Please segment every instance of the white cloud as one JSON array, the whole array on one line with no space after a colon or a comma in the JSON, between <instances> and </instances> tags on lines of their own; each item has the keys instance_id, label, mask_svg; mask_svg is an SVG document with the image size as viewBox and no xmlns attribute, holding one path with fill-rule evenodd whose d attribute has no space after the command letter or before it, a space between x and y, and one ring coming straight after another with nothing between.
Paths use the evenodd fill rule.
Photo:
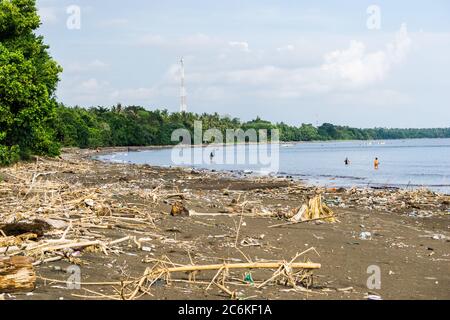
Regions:
<instances>
[{"instance_id":1,"label":"white cloud","mask_svg":"<svg viewBox=\"0 0 450 320\"><path fill-rule=\"evenodd\" d=\"M354 101L370 101L379 91L369 90L372 86L386 79L393 67L405 59L411 44L405 25L402 25L393 42L387 45L381 50L369 52L363 42L353 40L347 49L335 50L325 54L322 62L318 61L315 65L305 66L283 65L284 61L279 61L279 66L270 55L251 51L247 42L213 40L206 36L197 36L189 37L185 43L204 45L213 43L218 44L216 49L220 53L213 56L212 60L206 60L208 55L197 53L186 60L187 73L186 78L189 95L192 99L206 101L226 99L231 96L243 96L259 99L291 99L309 96L327 95L332 96L343 103L350 103L354 94ZM175 102L179 91L179 64L172 64L161 78L160 82L148 88L128 89L115 92L113 97L122 101L133 100L156 100L172 96ZM392 91L384 91L379 93L385 102L389 100L395 103L402 103L408 100L402 94ZM292 55L303 54L290 44L277 49L278 52L288 52ZM249 53L244 56L234 54L230 48ZM362 93L371 91L369 96ZM228 56L233 58L225 61Z\"/></svg>"},{"instance_id":2,"label":"white cloud","mask_svg":"<svg viewBox=\"0 0 450 320\"><path fill-rule=\"evenodd\" d=\"M315 66L303 67L297 67L289 66L281 67L275 64L264 64L264 59L260 60L260 65L250 68L237 66L218 69L218 68L190 70L187 75L189 84L196 87L210 86L215 88L222 86L234 91L266 98L293 98L308 95L321 94L352 89L363 89L366 85L374 84L385 79L393 66L403 61L411 43L406 30L406 26L402 26L393 43L387 45L385 49L373 52L367 52L365 44L357 41L352 41L348 49L333 51L325 55L323 62ZM165 80L176 79L179 66L173 65L165 76ZM249 50L247 42L230 42L229 44L242 50ZM282 48L291 52L296 49L292 44ZM226 56L222 54L218 59L222 59ZM256 53L251 59L256 60ZM248 65L246 60L242 65ZM177 85L176 81L171 84Z\"/></svg>"},{"instance_id":3,"label":"white cloud","mask_svg":"<svg viewBox=\"0 0 450 320\"><path fill-rule=\"evenodd\" d=\"M349 96L349 90L358 91L364 90L369 86L379 83L386 79L394 66L403 62L406 57L412 42L407 32L406 25L402 25L393 42L386 45L384 49L372 52L368 52L364 43L359 41L352 41L348 49L332 51L324 55L323 63L315 66L299 67L288 66L281 67L274 64L270 64L248 68L236 68L232 70L227 70L211 75L206 74L192 78L200 83L213 80L212 86L218 83L233 87L236 91L240 88L245 88L245 94L251 94L266 98L293 98L308 95L314 95L344 91ZM398 101L405 101L403 97L395 96L390 92L384 92L384 96L390 97ZM282 48L290 51L296 50L294 46L290 45Z\"/></svg>"},{"instance_id":4,"label":"white cloud","mask_svg":"<svg viewBox=\"0 0 450 320\"><path fill-rule=\"evenodd\" d=\"M230 43L229 41L229 46L236 48L244 52L250 52L249 44L246 42L231 41Z\"/></svg>"},{"instance_id":5,"label":"white cloud","mask_svg":"<svg viewBox=\"0 0 450 320\"><path fill-rule=\"evenodd\" d=\"M98 80L94 78L92 78L85 81L84 81L80 84L80 88L83 90L90 91L94 91L99 90L102 86Z\"/></svg>"},{"instance_id":6,"label":"white cloud","mask_svg":"<svg viewBox=\"0 0 450 320\"><path fill-rule=\"evenodd\" d=\"M332 77L336 77L355 85L364 85L383 80L387 75L394 65L402 62L410 48L411 42L405 24L403 24L400 30L397 34L394 42L386 46L386 49L371 53L367 53L365 44L358 41L352 41L349 48L344 50L337 50L330 53L325 56L325 62L322 66L321 69Z\"/></svg>"},{"instance_id":7,"label":"white cloud","mask_svg":"<svg viewBox=\"0 0 450 320\"><path fill-rule=\"evenodd\" d=\"M407 26L404 22L398 32L397 31L395 42L388 45L388 54L392 59L393 63L401 63L406 57L406 56L410 50L411 45L412 41L408 34Z\"/></svg>"},{"instance_id":8,"label":"white cloud","mask_svg":"<svg viewBox=\"0 0 450 320\"><path fill-rule=\"evenodd\" d=\"M94 77L83 79L77 76L77 77L69 79L68 81L59 95L61 95L72 100L74 104L85 106L97 105L102 104L107 104L111 101L105 99L105 97L109 98L108 95L111 89L109 82L100 80ZM99 103L99 98L100 96L103 102Z\"/></svg>"},{"instance_id":9,"label":"white cloud","mask_svg":"<svg viewBox=\"0 0 450 320\"><path fill-rule=\"evenodd\" d=\"M111 93L111 98L116 100L118 102L123 101L127 101L144 100L149 100L157 96L157 92L156 88L139 88L135 89L132 89L116 90Z\"/></svg>"},{"instance_id":10,"label":"white cloud","mask_svg":"<svg viewBox=\"0 0 450 320\"><path fill-rule=\"evenodd\" d=\"M401 105L407 105L413 102L410 96L398 91L389 89L371 89L360 92L339 92L332 94L328 100L330 104L350 106L372 106L381 107L385 106L389 107Z\"/></svg>"},{"instance_id":11,"label":"white cloud","mask_svg":"<svg viewBox=\"0 0 450 320\"><path fill-rule=\"evenodd\" d=\"M100 60L97 59L93 61L89 64L90 67L97 68L104 68L108 66L106 63Z\"/></svg>"},{"instance_id":12,"label":"white cloud","mask_svg":"<svg viewBox=\"0 0 450 320\"><path fill-rule=\"evenodd\" d=\"M147 35L141 38L141 44L152 45L179 49L181 54L185 53L186 67L186 78L189 101L195 104L199 102L224 101L231 102L237 97L268 100L285 99L293 99L305 97L318 97L322 94L324 99L336 99L336 104L347 104L369 101L378 95L386 102L390 101L394 104L404 103L409 99L399 92L374 90L372 87L386 79L394 67L405 60L411 44L405 25L402 25L394 40L379 50L369 51L364 42L352 40L348 48L330 51L324 55L323 60L317 59L308 64L304 63L302 50L297 50L297 45L291 44L266 50L251 50L248 42L230 41L201 34L174 38L169 38L158 35ZM111 88L93 78L81 84L81 90L102 94L103 100L153 104L159 101L170 101L177 104L179 92L179 64L174 62L158 80L154 79L152 84L147 87L127 88ZM68 69L73 72L96 70L107 67L106 63L99 60L95 60L85 65L74 64ZM280 59L276 52L281 54L288 53L289 63L284 59Z\"/></svg>"}]
</instances>

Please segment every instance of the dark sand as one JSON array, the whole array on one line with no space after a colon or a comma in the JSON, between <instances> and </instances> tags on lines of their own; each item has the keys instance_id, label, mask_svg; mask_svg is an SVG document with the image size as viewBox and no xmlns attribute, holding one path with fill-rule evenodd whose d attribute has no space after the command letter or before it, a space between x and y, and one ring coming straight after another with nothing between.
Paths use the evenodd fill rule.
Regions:
<instances>
[{"instance_id":1,"label":"dark sand","mask_svg":"<svg viewBox=\"0 0 450 320\"><path fill-rule=\"evenodd\" d=\"M289 260L297 253L314 246L320 256L311 252L307 256L311 261L323 264L315 273L314 284L309 293L292 290L286 286L275 284L259 289L249 286L229 286L245 297L260 299L365 299L367 294L376 294L385 299L450 299L450 242L449 215L435 215L424 218L410 217L405 213L392 213L368 209L362 208L332 208L339 216L340 224L308 223L279 228L267 227L285 221L275 217L244 217L238 240L240 250L251 260ZM142 275L149 264L142 261L146 256L154 258L169 257L174 263L189 264L191 259L198 264L222 263L225 259L245 262L246 258L233 247L236 239L236 228L240 220L239 213L229 217L173 217L168 214L171 208L170 201L155 204L131 193L126 197L117 197L117 203L132 203L141 211L151 213L155 220L156 227L138 231L122 229L94 230L114 240L128 235L151 238L147 245L152 248L150 252L140 250L132 244L123 244L123 254L107 256L101 253L83 253L81 257L82 282L94 282L119 281ZM195 173L182 169L165 169L146 166L106 164L91 160L91 168L96 174L62 173L54 177L72 183L78 182L87 187L100 186L106 183L139 188L154 188L162 183L166 189L177 189L189 195L184 202L186 207L197 212L228 212L233 199L262 202L248 205L249 211L264 208L271 212L277 211L281 213L300 206L316 191L312 188L296 189L301 183L283 179L265 179L259 182L253 178L234 179L219 173ZM214 287L205 293L206 285L172 282L171 284L157 283L152 289L153 296L147 295L141 299L229 299L228 295ZM12 298L21 299L82 299L72 294L92 296L86 289L107 294L114 294L113 286L82 286L82 290L67 290L65 283L54 283L38 279L36 290L30 295L15 294ZM39 265L36 269L39 276L64 281L69 277L64 270L69 266L68 262L61 261ZM367 270L372 264L381 267L381 290L369 289L366 284L368 277ZM272 273L255 271L252 276L257 280L266 280ZM372 232L372 240L360 240L359 236L362 231ZM259 246L241 246L241 240L257 240ZM210 281L214 273L205 273L197 276L197 280ZM67 153L62 158L73 160L80 158L81 154ZM446 235L446 239L431 239L434 234ZM235 276L242 279L244 274L236 272ZM338 290L350 287L354 288L344 292ZM334 198L334 194L328 194L324 197ZM83 153L84 160L90 153ZM177 277L187 279L184 274Z\"/></svg>"}]
</instances>

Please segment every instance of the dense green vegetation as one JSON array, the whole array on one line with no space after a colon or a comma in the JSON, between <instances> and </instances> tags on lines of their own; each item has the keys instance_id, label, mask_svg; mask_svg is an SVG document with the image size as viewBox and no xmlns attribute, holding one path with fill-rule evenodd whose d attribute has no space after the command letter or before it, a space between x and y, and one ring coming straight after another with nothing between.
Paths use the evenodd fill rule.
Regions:
<instances>
[{"instance_id":1,"label":"dense green vegetation","mask_svg":"<svg viewBox=\"0 0 450 320\"><path fill-rule=\"evenodd\" d=\"M258 118L249 122L242 122L236 118L224 117L217 114L170 113L165 110L158 110L150 111L138 106L122 107L120 104L109 109L102 107L87 109L77 107L71 108L60 105L57 109L57 120L56 129L58 142L65 146L72 146L84 148L90 148L110 146L134 146L157 145L169 145L174 143L171 139L172 132L176 129L183 128L187 129L191 132L193 138L194 121L202 121L203 130L214 128L220 129L224 136L227 129L241 129L245 130L252 129L280 129L280 140L287 141L351 140L394 139L419 138L450 138L450 128L442 129L387 129L383 128L367 129L361 129L324 124L318 128L308 123L297 127L282 123L276 124Z\"/></svg>"},{"instance_id":2,"label":"dense green vegetation","mask_svg":"<svg viewBox=\"0 0 450 320\"><path fill-rule=\"evenodd\" d=\"M57 86L58 78L61 68L51 58L48 53L48 47L43 43L43 38L35 35L34 31L39 27L40 23L34 0L0 0L0 164L9 164L21 158L27 158L33 154L44 155L55 155L59 153L59 146L56 142L52 126L54 120L56 105L53 96Z\"/></svg>"},{"instance_id":3,"label":"dense green vegetation","mask_svg":"<svg viewBox=\"0 0 450 320\"><path fill-rule=\"evenodd\" d=\"M149 111L139 106L123 107L119 105L109 108L100 107L88 109L78 107L72 108L57 104L54 95L62 68L50 57L42 37L35 35L34 31L39 27L40 21L36 8L35 0L0 0L0 165L7 165L34 155L57 155L61 146L92 148L108 146L126 146L169 145L175 143L171 140L172 132L176 129L184 128L193 133L194 121L202 121L203 130L214 128L219 129L225 135L226 129L280 129L282 141L349 140L423 138L450 138L450 129L360 129L324 124L318 128L308 123L297 127L282 123L274 124L259 118L249 122L241 122L238 118L222 117L217 114L170 113L164 110Z\"/></svg>"}]
</instances>

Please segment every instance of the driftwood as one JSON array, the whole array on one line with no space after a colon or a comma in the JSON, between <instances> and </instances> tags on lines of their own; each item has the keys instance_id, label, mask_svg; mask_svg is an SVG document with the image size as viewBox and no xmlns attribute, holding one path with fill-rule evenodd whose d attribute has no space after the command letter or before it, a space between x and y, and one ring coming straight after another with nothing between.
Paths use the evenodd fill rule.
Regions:
<instances>
[{"instance_id":1,"label":"driftwood","mask_svg":"<svg viewBox=\"0 0 450 320\"><path fill-rule=\"evenodd\" d=\"M232 213L216 213L218 212L212 213L202 213L196 212L193 210L189 210L189 216L192 217L238 217L243 216L252 217L256 216L254 214L250 214Z\"/></svg>"},{"instance_id":2,"label":"driftwood","mask_svg":"<svg viewBox=\"0 0 450 320\"><path fill-rule=\"evenodd\" d=\"M130 294L121 296L123 299L132 300L136 299L145 294L150 294L150 290L153 284L159 280L165 280L168 284L172 279L172 275L176 273L188 273L190 283L196 283L196 275L203 271L216 271L216 275L212 279L206 289L207 290L214 284L233 298L236 294L225 286L226 280L229 276L229 272L233 270L243 270L248 271L264 269L267 270L276 270L271 277L260 284L256 287L261 288L271 282L280 281L295 288L300 283L308 288L312 283L313 271L321 268L321 264L309 262L295 262L299 257L311 251L316 252L313 247L301 253L298 253L292 260L288 261L260 262L236 263L229 263L205 265L177 265L169 260L152 260L156 262L152 267L148 267L141 278L136 280L132 285L135 289L132 289Z\"/></svg>"},{"instance_id":3,"label":"driftwood","mask_svg":"<svg viewBox=\"0 0 450 320\"><path fill-rule=\"evenodd\" d=\"M216 270L217 271L223 269L227 270L240 269L277 269L281 267L287 263L284 262L270 262L266 263L246 263L224 264L203 265L181 266L180 267L164 268L153 270L153 272L157 274L162 273L191 272L206 271ZM320 269L322 264L315 263L290 263L289 266L292 269Z\"/></svg>"},{"instance_id":4,"label":"driftwood","mask_svg":"<svg viewBox=\"0 0 450 320\"><path fill-rule=\"evenodd\" d=\"M47 223L43 221L36 221L29 223L15 223L0 225L0 230L7 236L20 236L24 234L34 234L38 236L38 237L42 237L46 231L50 230L51 226Z\"/></svg>"},{"instance_id":5,"label":"driftwood","mask_svg":"<svg viewBox=\"0 0 450 320\"><path fill-rule=\"evenodd\" d=\"M5 247L11 247L15 246L20 245L28 240L35 239L38 237L36 234L28 233L15 237L16 236L6 237L0 236L0 248ZM1 250L0 250L1 253L3 251Z\"/></svg>"},{"instance_id":6,"label":"driftwood","mask_svg":"<svg viewBox=\"0 0 450 320\"><path fill-rule=\"evenodd\" d=\"M272 228L297 224L323 220L332 223L336 222L336 215L327 205L323 203L321 194L311 199L310 199L308 204L304 204L296 213L294 216L290 217L289 222L270 226L269 228Z\"/></svg>"},{"instance_id":7,"label":"driftwood","mask_svg":"<svg viewBox=\"0 0 450 320\"><path fill-rule=\"evenodd\" d=\"M293 225L307 223L312 222L325 220L339 216L339 214L333 214L332 216L326 217L322 217L314 219L301 221L293 221L280 224L272 225L267 228L275 228L280 227Z\"/></svg>"},{"instance_id":8,"label":"driftwood","mask_svg":"<svg viewBox=\"0 0 450 320\"><path fill-rule=\"evenodd\" d=\"M32 259L25 257L11 257L7 258L0 258L0 293L28 292L34 290L35 287L36 277L32 264Z\"/></svg>"}]
</instances>

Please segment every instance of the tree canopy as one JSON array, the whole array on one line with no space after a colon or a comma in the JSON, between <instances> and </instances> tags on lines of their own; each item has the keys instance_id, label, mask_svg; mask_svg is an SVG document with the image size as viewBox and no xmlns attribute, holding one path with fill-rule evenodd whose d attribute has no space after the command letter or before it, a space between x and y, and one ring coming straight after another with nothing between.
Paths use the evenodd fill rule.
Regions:
<instances>
[{"instance_id":1,"label":"tree canopy","mask_svg":"<svg viewBox=\"0 0 450 320\"><path fill-rule=\"evenodd\" d=\"M58 141L63 145L69 147L94 148L98 147L123 146L171 145L177 143L170 140L173 131L180 128L188 129L193 137L195 121L202 121L203 131L213 128L220 130L225 138L227 129L259 130L264 129L268 130L275 129L280 130L280 141L312 141L335 140L363 140L421 138L450 138L450 128L434 129L388 129L384 128L366 129L361 129L335 125L327 123L317 127L310 124L302 124L298 126L293 126L282 123L275 124L258 118L247 122L243 122L236 118L232 118L218 114L170 113L166 110L148 110L139 106L132 106L126 107L119 105L110 108L100 107L95 107L88 109L78 107L72 108L60 104L57 110L57 121L56 128Z\"/></svg>"},{"instance_id":2,"label":"tree canopy","mask_svg":"<svg viewBox=\"0 0 450 320\"><path fill-rule=\"evenodd\" d=\"M44 155L56 155L59 151L59 146L54 137L53 125L56 107L54 96L58 81L58 77L62 69L50 56L41 36L37 36L33 32L41 25L34 0L0 0L0 163L7 164L22 158L28 158L31 154Z\"/></svg>"}]
</instances>

